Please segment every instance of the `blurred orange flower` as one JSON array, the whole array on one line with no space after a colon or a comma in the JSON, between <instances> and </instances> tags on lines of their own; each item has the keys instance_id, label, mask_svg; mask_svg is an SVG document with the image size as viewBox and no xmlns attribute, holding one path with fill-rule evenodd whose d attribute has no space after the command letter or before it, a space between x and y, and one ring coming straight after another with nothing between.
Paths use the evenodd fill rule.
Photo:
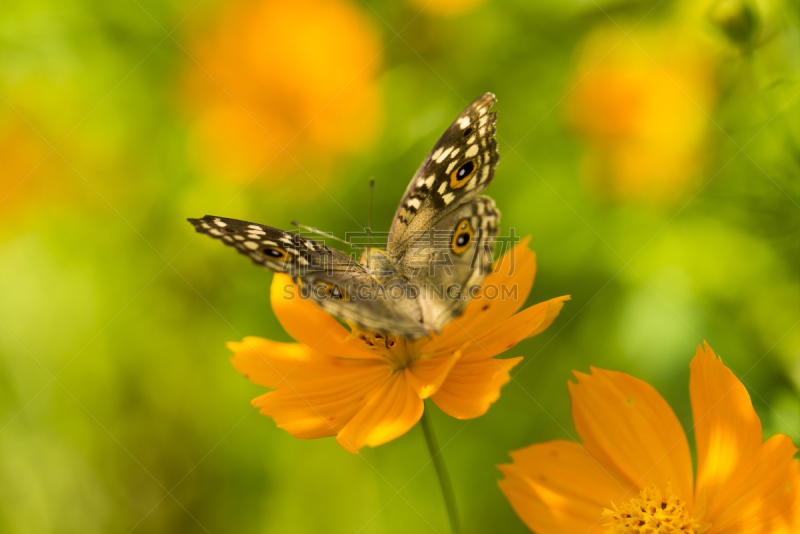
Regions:
<instances>
[{"instance_id":1,"label":"blurred orange flower","mask_svg":"<svg viewBox=\"0 0 800 534\"><path fill-rule=\"evenodd\" d=\"M721 534L792 533L800 529L800 467L793 457L797 449L786 435L776 435L762 443L762 427L745 387L706 345L698 348L691 365L690 389L697 454L697 471L693 485L690 447L679 422L667 403L650 385L627 374L593 368L591 375L576 372L577 384L569 383L574 425L584 444L558 440L532 446L510 453L515 463L499 467L506 477L499 485L526 526L539 534L578 532Z\"/></svg>"},{"instance_id":2,"label":"blurred orange flower","mask_svg":"<svg viewBox=\"0 0 800 534\"><path fill-rule=\"evenodd\" d=\"M380 39L371 22L347 0L300 0L292 2L273 0L247 0L223 13L211 34L198 37L191 52L197 64L190 63L183 97L194 119L190 148L194 158L210 172L231 179L248 182L274 159L272 170L291 169L293 157L304 165L310 163L323 168L332 164L337 157L364 148L378 133L382 115L379 84L376 79L381 54Z\"/></svg>"},{"instance_id":3,"label":"blurred orange flower","mask_svg":"<svg viewBox=\"0 0 800 534\"><path fill-rule=\"evenodd\" d=\"M710 113L716 97L714 52L693 31L674 28L659 30L634 30L628 37L616 26L595 31L587 37L581 48L571 86L576 86L567 102L567 120L572 128L586 139L588 145L582 170L587 186L598 195L621 200L645 200L654 204L669 204L680 198L701 170L707 148L710 120L706 113Z\"/></svg>"},{"instance_id":4,"label":"blurred orange flower","mask_svg":"<svg viewBox=\"0 0 800 534\"><path fill-rule=\"evenodd\" d=\"M432 15L436 16L449 17L459 16L467 13L475 9L486 0L411 0L412 4L427 15Z\"/></svg>"},{"instance_id":5,"label":"blurred orange flower","mask_svg":"<svg viewBox=\"0 0 800 534\"><path fill-rule=\"evenodd\" d=\"M0 217L12 222L31 210L40 213L41 208L48 203L55 205L62 204L74 195L75 175L60 159L29 125L15 116L0 118Z\"/></svg>"},{"instance_id":6,"label":"blurred orange flower","mask_svg":"<svg viewBox=\"0 0 800 534\"><path fill-rule=\"evenodd\" d=\"M567 296L552 299L518 312L531 290L536 269L535 255L523 242L499 260L498 267L486 279L483 287L518 286L513 298L488 301L478 297L469 304L463 314L445 327L440 335L414 340L364 331L354 326L351 333L310 300L285 299L285 286L293 283L288 275L276 274L272 285L271 298L273 310L283 326L298 343L282 343L255 337L227 344L233 352L232 364L251 381L274 390L252 400L253 404L296 438L309 439L336 435L340 445L354 454L365 445L375 447L399 437L416 424L423 414L423 399L430 398L446 413L458 419L468 419L483 415L499 396L501 386L510 380L509 372L523 357L500 360L493 357L546 329L559 313Z\"/></svg>"}]
</instances>

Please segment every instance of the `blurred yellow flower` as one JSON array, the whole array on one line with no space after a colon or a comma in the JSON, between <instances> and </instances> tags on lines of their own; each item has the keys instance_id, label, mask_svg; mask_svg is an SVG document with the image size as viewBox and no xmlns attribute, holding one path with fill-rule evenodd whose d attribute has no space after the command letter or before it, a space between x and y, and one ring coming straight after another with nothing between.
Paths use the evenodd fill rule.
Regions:
<instances>
[{"instance_id":1,"label":"blurred yellow flower","mask_svg":"<svg viewBox=\"0 0 800 534\"><path fill-rule=\"evenodd\" d=\"M376 78L381 56L380 39L374 27L359 9L346 0L299 0L291 3L274 0L247 0L223 13L212 34L198 37L191 51L198 64L190 63L183 97L194 119L190 148L193 157L209 172L231 179L248 182L274 159L271 171L293 169L292 159L326 169L340 156L364 148L378 133L382 115L380 91Z\"/></svg>"},{"instance_id":2,"label":"blurred yellow flower","mask_svg":"<svg viewBox=\"0 0 800 534\"><path fill-rule=\"evenodd\" d=\"M588 146L583 163L582 173L587 186L599 196L626 201L644 200L653 204L670 204L678 199L699 175L707 148L710 120L708 116L715 101L714 54L694 30L675 28L660 30L634 30L628 38L615 26L598 30L588 36L580 49L577 66L570 85L576 87L567 101L567 121L576 132L585 138Z\"/></svg>"},{"instance_id":3,"label":"blurred yellow flower","mask_svg":"<svg viewBox=\"0 0 800 534\"><path fill-rule=\"evenodd\" d=\"M273 310L283 326L298 343L282 343L255 337L229 343L234 367L252 382L274 390L253 400L252 404L296 438L309 439L336 435L340 445L354 454L365 445L375 447L399 437L416 424L423 414L423 399L430 398L446 413L460 420L482 416L499 396L501 387L510 379L509 372L523 357L500 360L493 357L546 329L559 313L567 296L554 298L516 313L525 301L532 287L536 269L535 255L523 242L501 258L495 271L487 277L483 287L518 286L513 298L488 301L478 297L469 304L463 314L445 327L441 334L412 341L391 335L387 336L353 327L351 333L310 300L284 299L285 286L293 283L288 275L276 274L272 286L271 299Z\"/></svg>"},{"instance_id":4,"label":"blurred yellow flower","mask_svg":"<svg viewBox=\"0 0 800 534\"><path fill-rule=\"evenodd\" d=\"M411 2L417 9L421 10L427 15L447 17L453 17L465 14L473 10L483 3L486 0L411 0Z\"/></svg>"},{"instance_id":5,"label":"blurred yellow flower","mask_svg":"<svg viewBox=\"0 0 800 534\"><path fill-rule=\"evenodd\" d=\"M787 436L779 434L763 442L762 427L745 387L706 345L698 348L691 365L690 389L697 454L697 471L693 485L690 447L679 422L667 403L650 385L627 374L593 368L591 375L576 372L577 384L569 383L574 424L583 444L559 440L535 445L510 453L515 463L499 467L506 477L499 485L526 526L539 534L574 532L719 534L796 533L800 527L800 468L793 456L798 451Z\"/></svg>"}]
</instances>

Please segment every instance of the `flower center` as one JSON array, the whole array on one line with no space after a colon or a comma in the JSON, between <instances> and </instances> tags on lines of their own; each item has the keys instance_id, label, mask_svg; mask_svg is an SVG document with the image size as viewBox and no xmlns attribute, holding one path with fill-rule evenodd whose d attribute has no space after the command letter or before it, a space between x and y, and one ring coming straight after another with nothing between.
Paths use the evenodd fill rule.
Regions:
<instances>
[{"instance_id":1,"label":"flower center","mask_svg":"<svg viewBox=\"0 0 800 534\"><path fill-rule=\"evenodd\" d=\"M428 338L412 340L389 334L384 334L359 328L351 323L351 342L357 343L371 351L385 358L394 371L398 371L404 369L414 360L427 358L431 355L427 347Z\"/></svg>"},{"instance_id":2,"label":"flower center","mask_svg":"<svg viewBox=\"0 0 800 534\"><path fill-rule=\"evenodd\" d=\"M603 509L603 516L610 521L604 525L608 533L621 534L699 534L707 531L712 525L708 523L702 523L696 519L691 517L686 508L686 502L676 498L669 487L664 495L656 486L649 486L641 491L639 496L632 498L629 502L618 505L612 503L613 509Z\"/></svg>"}]
</instances>

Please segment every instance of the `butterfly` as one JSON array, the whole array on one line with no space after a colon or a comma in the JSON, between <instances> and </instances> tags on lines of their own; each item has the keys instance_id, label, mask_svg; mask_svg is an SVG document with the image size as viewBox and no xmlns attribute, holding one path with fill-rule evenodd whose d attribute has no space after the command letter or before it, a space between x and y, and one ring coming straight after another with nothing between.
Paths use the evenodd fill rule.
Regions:
<instances>
[{"instance_id":1,"label":"butterfly","mask_svg":"<svg viewBox=\"0 0 800 534\"><path fill-rule=\"evenodd\" d=\"M198 232L220 240L247 256L259 266L291 275L300 290L300 296L311 299L330 314L367 330L414 339L440 332L445 325L461 314L491 268L500 214L491 198L480 194L492 180L499 157L495 136L496 113L488 111L497 99L492 93L486 93L471 103L445 131L414 175L393 218L385 250L367 248L358 260L336 249L294 233L255 223L208 215L198 219L188 219Z\"/></svg>"}]
</instances>

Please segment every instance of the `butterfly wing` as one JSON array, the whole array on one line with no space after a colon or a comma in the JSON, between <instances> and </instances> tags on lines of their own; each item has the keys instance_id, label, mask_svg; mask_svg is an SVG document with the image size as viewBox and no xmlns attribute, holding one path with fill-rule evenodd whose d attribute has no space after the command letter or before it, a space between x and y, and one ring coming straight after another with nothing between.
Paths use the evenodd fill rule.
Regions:
<instances>
[{"instance_id":1,"label":"butterfly wing","mask_svg":"<svg viewBox=\"0 0 800 534\"><path fill-rule=\"evenodd\" d=\"M446 130L415 174L401 201L391 226L386 251L400 258L413 242L449 213L478 196L491 182L499 155L496 148L495 131L496 113L488 111L497 99L492 93L486 93L471 103Z\"/></svg>"},{"instance_id":2,"label":"butterfly wing","mask_svg":"<svg viewBox=\"0 0 800 534\"><path fill-rule=\"evenodd\" d=\"M420 299L421 313L426 328L438 332L449 322L460 315L491 269L494 246L494 238L497 234L500 215L491 197L479 196L448 214L409 246L404 256L399 263L406 277L420 285L422 298Z\"/></svg>"},{"instance_id":3,"label":"butterfly wing","mask_svg":"<svg viewBox=\"0 0 800 534\"><path fill-rule=\"evenodd\" d=\"M419 301L413 287L404 280L397 279L385 284L379 282L370 274L363 272L335 272L329 274L314 272L302 278L301 292L303 297L312 299L325 311L348 322L354 323L364 329L414 339L427 336L430 332L423 323Z\"/></svg>"},{"instance_id":4,"label":"butterfly wing","mask_svg":"<svg viewBox=\"0 0 800 534\"><path fill-rule=\"evenodd\" d=\"M327 271L348 271L361 267L358 262L338 250L330 248L323 244L296 234L267 226L238 220L207 215L199 219L188 219L198 232L219 240L251 259L256 264L274 271L287 273L294 277L303 276L310 272Z\"/></svg>"},{"instance_id":5,"label":"butterfly wing","mask_svg":"<svg viewBox=\"0 0 800 534\"><path fill-rule=\"evenodd\" d=\"M395 298L387 292L387 287L377 281L361 264L342 252L296 234L267 226L249 222L207 215L199 219L188 219L198 232L219 240L251 259L256 264L274 271L286 273L299 281L300 297L313 300L328 313L367 329L414 338L422 337L428 334L421 322L419 306L414 300ZM395 295L404 295L402 286Z\"/></svg>"}]
</instances>

